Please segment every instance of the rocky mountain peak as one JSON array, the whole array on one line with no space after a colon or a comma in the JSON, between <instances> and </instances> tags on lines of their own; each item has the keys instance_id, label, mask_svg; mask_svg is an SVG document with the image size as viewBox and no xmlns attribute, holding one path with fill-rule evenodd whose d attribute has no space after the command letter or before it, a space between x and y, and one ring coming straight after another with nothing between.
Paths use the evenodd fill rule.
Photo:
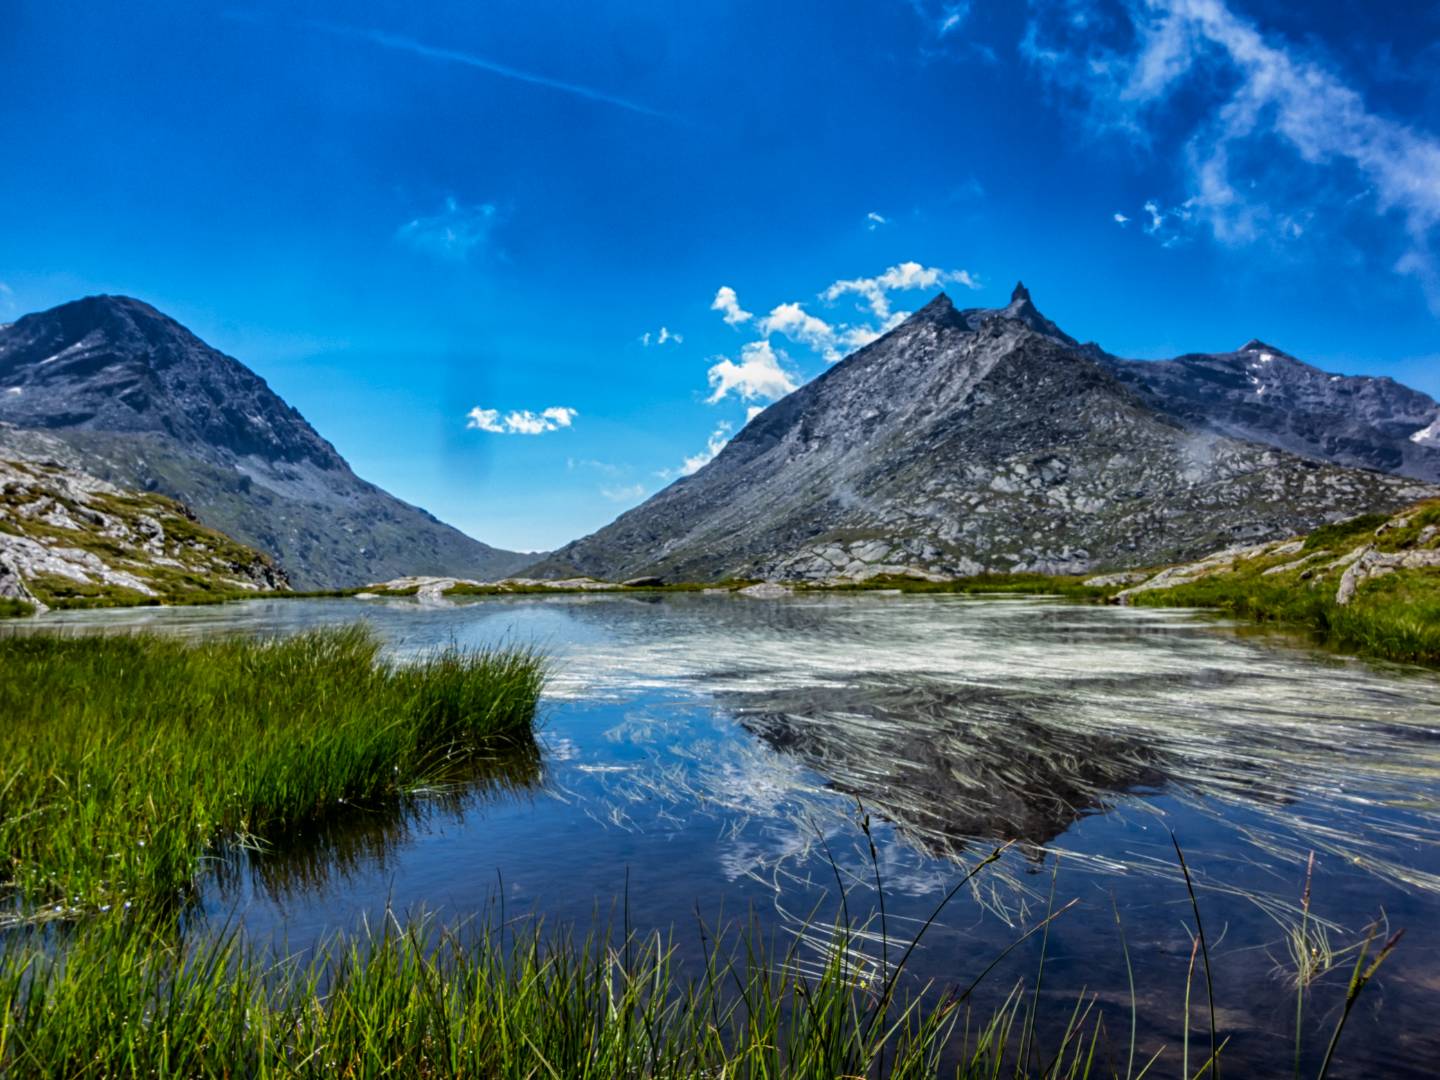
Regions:
<instances>
[{"instance_id":1,"label":"rocky mountain peak","mask_svg":"<svg viewBox=\"0 0 1440 1080\"><path fill-rule=\"evenodd\" d=\"M951 321L956 317L957 311L950 297L942 291L910 317L914 320L943 323Z\"/></svg>"},{"instance_id":2,"label":"rocky mountain peak","mask_svg":"<svg viewBox=\"0 0 1440 1080\"><path fill-rule=\"evenodd\" d=\"M1032 298L1030 292L1024 285L1022 281L1018 281L1012 292L1010 300L1011 305L1020 302L1031 302Z\"/></svg>"},{"instance_id":3,"label":"rocky mountain peak","mask_svg":"<svg viewBox=\"0 0 1440 1080\"><path fill-rule=\"evenodd\" d=\"M1241 353L1254 352L1258 353L1260 352L1283 355L1288 355L1281 350L1258 339L1250 339L1236 351Z\"/></svg>"}]
</instances>

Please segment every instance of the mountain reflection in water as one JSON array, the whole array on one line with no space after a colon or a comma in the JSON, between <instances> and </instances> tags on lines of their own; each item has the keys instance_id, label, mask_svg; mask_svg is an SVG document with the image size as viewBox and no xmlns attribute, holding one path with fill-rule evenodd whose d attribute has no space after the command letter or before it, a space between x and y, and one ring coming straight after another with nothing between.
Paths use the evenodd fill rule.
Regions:
<instances>
[{"instance_id":1,"label":"mountain reflection in water","mask_svg":"<svg viewBox=\"0 0 1440 1080\"><path fill-rule=\"evenodd\" d=\"M873 680L860 685L720 696L721 703L734 709L743 727L780 752L796 756L844 794L855 797L896 826L903 836L935 856L956 857L975 840L987 843L1018 841L1031 848L1041 848L1085 813L1107 807L1111 795L1162 785L1166 777L1155 751L1136 738L1065 728L1040 717L1044 703L984 687L958 688L925 680Z\"/></svg>"}]
</instances>

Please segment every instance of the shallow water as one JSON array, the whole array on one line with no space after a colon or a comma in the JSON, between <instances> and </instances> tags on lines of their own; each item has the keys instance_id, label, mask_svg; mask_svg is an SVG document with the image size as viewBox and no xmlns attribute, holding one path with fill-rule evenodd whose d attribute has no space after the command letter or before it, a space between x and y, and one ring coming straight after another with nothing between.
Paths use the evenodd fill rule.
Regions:
<instances>
[{"instance_id":1,"label":"shallow water","mask_svg":"<svg viewBox=\"0 0 1440 1080\"><path fill-rule=\"evenodd\" d=\"M875 910L875 866L883 882L892 950L907 940L953 882L1000 843L1012 846L942 913L911 963L919 977L964 987L1008 944L1044 917L1057 858L1056 902L1079 901L1051 926L1045 988L1058 1016L1083 992L1097 995L1120 1054L1128 1038L1129 997L1114 902L1136 970L1142 1052L1168 1047L1156 1074L1176 1075L1192 917L1170 837L1174 830L1194 874L1211 949L1226 1063L1251 1075L1289 1071L1294 1002L1285 932L1296 921L1308 854L1316 853L1314 907L1335 949L1355 943L1374 919L1408 934L1350 1020L1336 1075L1434 1076L1440 1052L1440 802L1440 677L1331 656L1276 637L1257 637L1191 613L1084 606L1043 599L868 595L754 600L730 595L508 597L434 607L407 601L261 601L207 608L144 609L52 615L26 624L102 631L140 627L178 633L281 632L365 618L399 656L445 644L536 643L553 658L555 673L542 708L541 754L501 761L471 790L352 820L217 874L204 899L211 917L237 920L252 938L298 947L394 909L435 911L445 921L525 912L588 929L595 916L644 931L673 929L682 956L699 954L698 923L753 915L766 930L807 935L819 957L839 903L838 871L856 922ZM1306 1012L1318 1029L1333 1026L1350 968L1344 960L1313 988ZM1038 936L1011 954L986 981L988 1005L1036 969ZM867 811L874 823L875 865L858 822ZM1197 1046L1209 1043L1208 1017L1196 1008Z\"/></svg>"}]
</instances>

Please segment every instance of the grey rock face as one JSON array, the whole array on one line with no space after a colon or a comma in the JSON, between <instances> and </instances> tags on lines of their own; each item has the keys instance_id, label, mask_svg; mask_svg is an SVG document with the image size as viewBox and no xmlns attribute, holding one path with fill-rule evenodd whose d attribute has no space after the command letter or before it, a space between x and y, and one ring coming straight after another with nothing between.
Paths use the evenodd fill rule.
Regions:
<instances>
[{"instance_id":1,"label":"grey rock face","mask_svg":"<svg viewBox=\"0 0 1440 1080\"><path fill-rule=\"evenodd\" d=\"M1425 394L1384 377L1355 377L1326 373L1260 341L1252 340L1233 353L1193 354L1166 361L1131 361L1106 356L1101 362L1151 406L1195 426L1223 435L1266 443L1297 454L1340 464L1380 470L1440 483L1440 406Z\"/></svg>"},{"instance_id":2,"label":"grey rock face","mask_svg":"<svg viewBox=\"0 0 1440 1080\"><path fill-rule=\"evenodd\" d=\"M650 572L674 580L859 578L881 571L960 575L986 571L1076 572L1178 561L1223 547L1294 534L1320 523L1440 493L1436 487L1376 472L1341 467L1230 436L1164 410L1098 360L1098 348L1078 345L1040 314L1022 285L1005 309L958 311L943 294L894 330L756 416L707 467L671 486L593 535L565 546L530 572L549 575L581 573L614 580Z\"/></svg>"},{"instance_id":3,"label":"grey rock face","mask_svg":"<svg viewBox=\"0 0 1440 1080\"><path fill-rule=\"evenodd\" d=\"M328 442L248 368L205 344L179 324L138 300L100 295L25 317L0 330L0 420L24 429L41 429L63 440L79 466L122 487L158 491L192 506L203 522L278 559L297 588L342 587L416 572L498 578L534 561L534 556L502 551L476 541L358 477ZM0 452L6 447L7 431L0 426Z\"/></svg>"},{"instance_id":4,"label":"grey rock face","mask_svg":"<svg viewBox=\"0 0 1440 1080\"><path fill-rule=\"evenodd\" d=\"M189 508L155 494L128 492L57 460L60 455L44 452L63 443L42 433L34 433L0 459L0 597L24 599L44 611L46 599L73 597L118 600L181 598L200 589L229 592L289 590L284 573L266 556L214 531L198 526Z\"/></svg>"}]
</instances>

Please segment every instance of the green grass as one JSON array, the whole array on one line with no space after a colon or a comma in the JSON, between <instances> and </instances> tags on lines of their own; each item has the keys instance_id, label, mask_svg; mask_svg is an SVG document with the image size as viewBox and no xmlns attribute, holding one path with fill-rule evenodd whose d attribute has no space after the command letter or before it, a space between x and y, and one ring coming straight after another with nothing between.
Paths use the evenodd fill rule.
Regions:
<instances>
[{"instance_id":1,"label":"green grass","mask_svg":"<svg viewBox=\"0 0 1440 1080\"><path fill-rule=\"evenodd\" d=\"M1080 901L1056 904L1054 881L1049 906L994 954L957 955L946 987L920 984L906 969L914 948L954 896L1001 854L997 849L962 875L910 942L889 939L884 924L809 926L782 947L752 924L699 930L702 958L682 969L672 942L658 935L546 933L540 923L487 919L444 931L423 916L402 921L388 914L377 928L321 944L305 959L245 947L233 933L114 914L59 929L31 927L0 937L0 1075L19 1077L380 1077L609 1078L613 1077L856 1078L1108 1077L1205 1076L1225 1063L1226 1033L1215 1017L1209 954L1161 998L1163 1008L1185 1001L1183 1035L1167 1044L1136 1042L1140 1001L1117 908L1116 949L1126 957L1129 989L1108 1014L1096 993L1078 988L1058 992L1045 981L1049 928ZM1355 955L1354 972L1342 995L1314 969L1298 973L1296 1032L1275 1031L1273 1062L1322 1063L1317 1075L1324 1080L1351 1009L1398 941L1371 928L1344 953ZM1038 937L1041 947L1033 978L1007 972L1003 964L1014 949ZM990 977L1007 979L988 1015L972 1007L972 994ZM1322 1018L1304 1022L1306 1000L1321 996ZM1200 909L1191 890L1192 935L1202 944Z\"/></svg>"},{"instance_id":2,"label":"green grass","mask_svg":"<svg viewBox=\"0 0 1440 1080\"><path fill-rule=\"evenodd\" d=\"M1308 632L1317 643L1363 655L1403 662L1440 666L1440 567L1403 569L1365 581L1347 606L1335 602L1342 568L1324 569L1330 561L1368 544L1383 552L1411 550L1425 527L1440 525L1440 501L1419 504L1395 516L1367 515L1319 528L1304 538L1300 552L1235 561L1229 568L1187 584L1138 593L1129 599L1137 606L1209 608L1260 623L1292 627ZM1401 527L1381 529L1382 524L1402 518L1408 523ZM1307 560L1303 566L1280 570L1301 558Z\"/></svg>"},{"instance_id":3,"label":"green grass","mask_svg":"<svg viewBox=\"0 0 1440 1080\"><path fill-rule=\"evenodd\" d=\"M1085 585L1088 575L1048 575L1035 573L1013 574L993 573L936 582L909 576L879 576L860 582L837 585L820 585L808 587L817 591L840 592L887 590L897 590L908 593L945 594L950 593L977 594L1056 595L1085 600L1103 600L1119 591L1119 587Z\"/></svg>"},{"instance_id":4,"label":"green grass","mask_svg":"<svg viewBox=\"0 0 1440 1080\"><path fill-rule=\"evenodd\" d=\"M34 605L27 601L21 599L5 597L0 597L0 618L29 616L34 614L35 610Z\"/></svg>"},{"instance_id":5,"label":"green grass","mask_svg":"<svg viewBox=\"0 0 1440 1080\"><path fill-rule=\"evenodd\" d=\"M377 640L363 628L347 628L267 640L234 638L193 643L155 636L70 637L30 634L0 639L0 851L0 900L8 901L11 918L72 917L132 902L145 906L186 895L207 857L224 844L258 844L357 804L389 800L460 777L468 761L491 739L530 739L545 664L528 650L438 651L404 666L379 661Z\"/></svg>"}]
</instances>

